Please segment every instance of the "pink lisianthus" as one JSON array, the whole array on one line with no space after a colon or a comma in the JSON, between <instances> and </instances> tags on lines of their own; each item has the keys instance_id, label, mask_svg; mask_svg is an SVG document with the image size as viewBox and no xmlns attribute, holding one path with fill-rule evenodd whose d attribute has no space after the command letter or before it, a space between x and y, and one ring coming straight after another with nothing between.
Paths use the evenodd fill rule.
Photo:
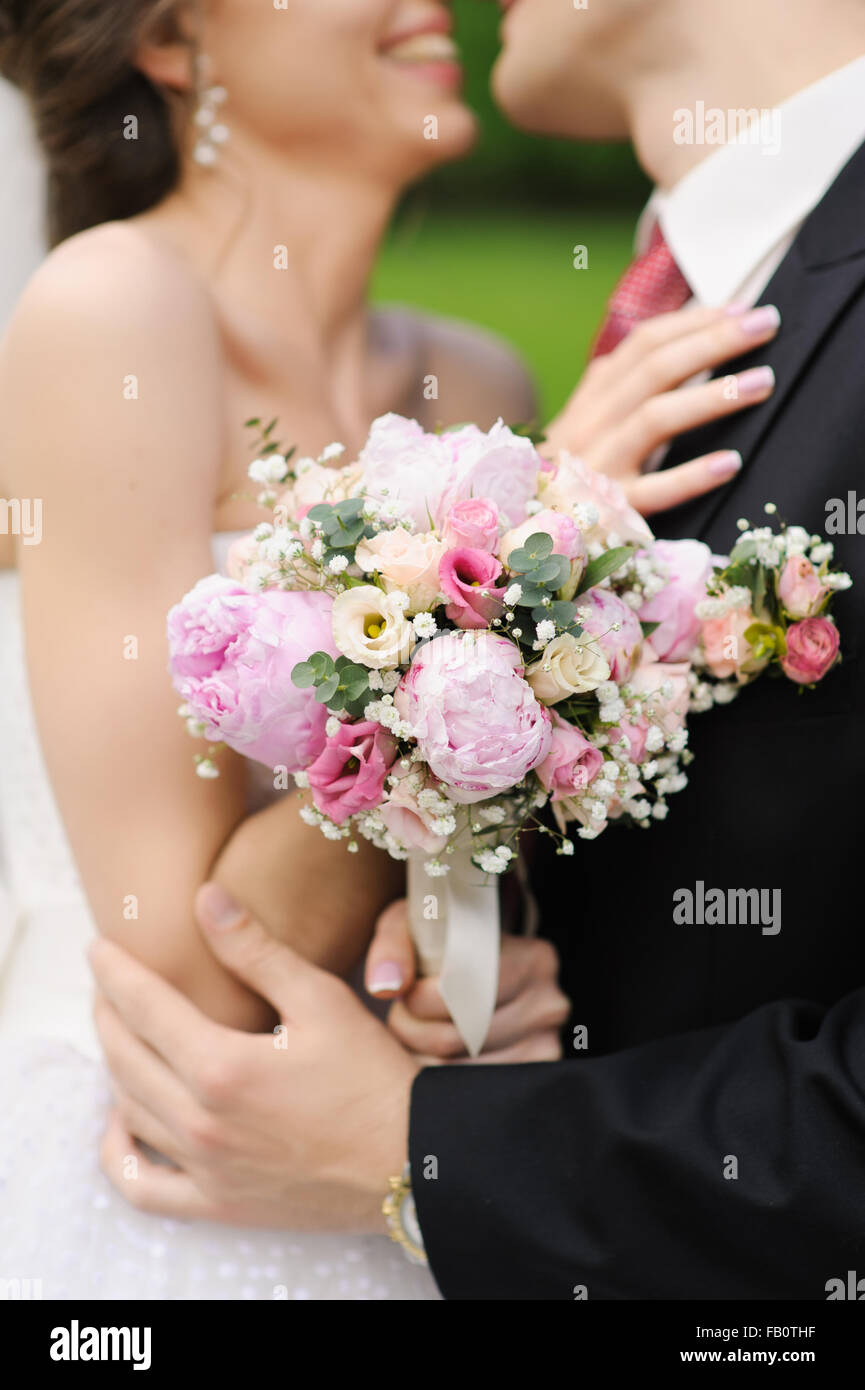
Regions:
<instances>
[{"instance_id":1,"label":"pink lisianthus","mask_svg":"<svg viewBox=\"0 0 865 1390\"><path fill-rule=\"evenodd\" d=\"M829 619L821 617L811 617L789 626L786 633L787 650L781 661L782 670L790 680L800 684L811 684L822 680L837 660L840 646L839 631Z\"/></svg>"},{"instance_id":2,"label":"pink lisianthus","mask_svg":"<svg viewBox=\"0 0 865 1390\"><path fill-rule=\"evenodd\" d=\"M492 553L496 550L498 539L498 510L494 502L485 498L471 498L456 503L450 508L445 521L442 538L449 548L468 548Z\"/></svg>"},{"instance_id":3,"label":"pink lisianthus","mask_svg":"<svg viewBox=\"0 0 865 1390\"><path fill-rule=\"evenodd\" d=\"M790 555L787 559L778 581L778 595L788 615L796 620L815 616L831 591L822 584L811 561L801 555Z\"/></svg>"},{"instance_id":4,"label":"pink lisianthus","mask_svg":"<svg viewBox=\"0 0 865 1390\"><path fill-rule=\"evenodd\" d=\"M400 715L412 725L421 755L455 801L467 805L512 789L548 755L553 731L549 713L538 703L524 677L519 649L507 639L488 632L459 634L446 632L419 648L394 697Z\"/></svg>"},{"instance_id":5,"label":"pink lisianthus","mask_svg":"<svg viewBox=\"0 0 865 1390\"><path fill-rule=\"evenodd\" d=\"M448 836L435 833L433 826L433 816L420 804L415 784L422 780L418 772L411 772L398 778L395 785L391 787L380 809L380 814L386 828L400 844L409 849L421 850L430 855L436 855L446 847Z\"/></svg>"},{"instance_id":6,"label":"pink lisianthus","mask_svg":"<svg viewBox=\"0 0 865 1390\"><path fill-rule=\"evenodd\" d=\"M579 730L552 711L552 733L550 750L546 758L535 770L539 780L546 790L551 793L553 802L570 797L585 790L598 773L603 763L603 755Z\"/></svg>"},{"instance_id":7,"label":"pink lisianthus","mask_svg":"<svg viewBox=\"0 0 865 1390\"><path fill-rule=\"evenodd\" d=\"M502 565L495 557L484 551L465 548L445 552L439 566L439 580L442 592L449 601L445 611L448 619L464 629L488 628L493 618L500 616L504 608L504 588L495 588L495 581L502 572Z\"/></svg>"},{"instance_id":8,"label":"pink lisianthus","mask_svg":"<svg viewBox=\"0 0 865 1390\"><path fill-rule=\"evenodd\" d=\"M396 757L397 744L393 736L378 723L371 721L343 722L336 733L327 739L323 750L306 771L316 808L336 823L341 824L353 814L378 808L383 796L385 778Z\"/></svg>"},{"instance_id":9,"label":"pink lisianthus","mask_svg":"<svg viewBox=\"0 0 865 1390\"><path fill-rule=\"evenodd\" d=\"M696 605L706 597L706 585L712 573L713 557L708 545L694 540L656 541L651 549L652 553L668 567L670 574L665 588L642 605L638 613L641 622L658 624L651 636L652 646L660 660L677 662L689 658L699 636L701 624L695 612Z\"/></svg>"},{"instance_id":10,"label":"pink lisianthus","mask_svg":"<svg viewBox=\"0 0 865 1390\"><path fill-rule=\"evenodd\" d=\"M627 680L639 656L643 639L640 623L635 613L617 595L606 589L594 588L581 595L578 601L579 622L585 632L594 639L591 645L602 652L610 668L610 679L620 683Z\"/></svg>"},{"instance_id":11,"label":"pink lisianthus","mask_svg":"<svg viewBox=\"0 0 865 1390\"><path fill-rule=\"evenodd\" d=\"M176 690L189 707L190 717L203 724L203 736L226 744L241 755L271 767L284 766L292 773L302 770L318 756L324 744L327 712L315 699L315 691L296 687L290 678L293 667L318 649L337 657L331 629L332 599L321 592L269 591L251 594L229 579L214 575L200 582L169 614L167 627L171 672Z\"/></svg>"}]
</instances>

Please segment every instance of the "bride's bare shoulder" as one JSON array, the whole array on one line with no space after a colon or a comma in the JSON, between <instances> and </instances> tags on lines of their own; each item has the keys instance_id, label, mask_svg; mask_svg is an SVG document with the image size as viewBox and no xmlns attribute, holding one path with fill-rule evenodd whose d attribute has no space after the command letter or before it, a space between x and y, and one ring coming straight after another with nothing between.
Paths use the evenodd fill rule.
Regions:
<instances>
[{"instance_id":1,"label":"bride's bare shoulder","mask_svg":"<svg viewBox=\"0 0 865 1390\"><path fill-rule=\"evenodd\" d=\"M223 359L220 337L209 293L177 255L126 223L107 224L69 239L51 253L24 289L0 347L0 451L12 471L47 474L74 455L77 468L98 473L122 454L131 469L133 453L147 454L150 474L173 467L176 451L219 458ZM36 458L30 445L34 420L39 422L41 447ZM139 400L143 409L129 408Z\"/></svg>"},{"instance_id":2,"label":"bride's bare shoulder","mask_svg":"<svg viewBox=\"0 0 865 1390\"><path fill-rule=\"evenodd\" d=\"M69 238L52 251L30 279L19 300L2 343L4 352L43 336L43 348L48 349L47 334L62 340L65 334L80 335L79 345L85 356L103 345L108 352L133 336L142 350L175 338L178 333L184 342L205 351L219 342L217 321L209 292L177 252L149 236L130 223L116 222L102 225Z\"/></svg>"}]
</instances>

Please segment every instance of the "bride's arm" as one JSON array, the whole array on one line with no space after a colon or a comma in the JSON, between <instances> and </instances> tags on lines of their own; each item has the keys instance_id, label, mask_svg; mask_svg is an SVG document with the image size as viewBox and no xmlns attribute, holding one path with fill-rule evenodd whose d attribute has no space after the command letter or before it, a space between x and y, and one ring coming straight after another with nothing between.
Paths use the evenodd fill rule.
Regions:
<instances>
[{"instance_id":1,"label":"bride's arm","mask_svg":"<svg viewBox=\"0 0 865 1390\"><path fill-rule=\"evenodd\" d=\"M193 922L193 899L246 814L241 761L224 755L220 779L202 782L191 769L192 744L184 729L167 672L165 612L184 591L211 569L210 534L223 442L219 341L205 294L131 238L102 232L97 260L84 237L56 252L30 286L8 336L0 365L0 414L5 469L16 495L41 498L44 507L42 544L21 549L24 613L33 697L47 764L96 923L222 1021L253 1027L270 1017L267 1010L217 964ZM252 897L266 864L251 859L246 893L240 874L232 888L242 899ZM299 911L314 914L313 886L307 878L293 899Z\"/></svg>"}]
</instances>

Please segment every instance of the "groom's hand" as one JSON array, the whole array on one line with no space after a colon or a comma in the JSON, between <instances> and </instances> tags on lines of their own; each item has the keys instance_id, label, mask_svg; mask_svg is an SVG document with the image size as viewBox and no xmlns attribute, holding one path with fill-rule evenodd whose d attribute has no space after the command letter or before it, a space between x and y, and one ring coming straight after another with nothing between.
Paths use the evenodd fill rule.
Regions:
<instances>
[{"instance_id":1,"label":"groom's hand","mask_svg":"<svg viewBox=\"0 0 865 1390\"><path fill-rule=\"evenodd\" d=\"M320 1230L383 1231L381 1207L389 1176L400 1173L406 1161L410 1088L419 1066L342 982L276 941L211 883L198 894L198 917L213 952L227 968L273 1004L282 1021L272 1035L248 1035L213 1023L176 990L113 943L101 940L92 948L91 961L99 990L96 1008L97 1031L116 1084L117 1104L103 1144L103 1165L110 1179L134 1207L182 1218L207 1218L226 1223ZM135 1137L171 1160L176 1168L154 1163L136 1147Z\"/></svg>"},{"instance_id":2,"label":"groom's hand","mask_svg":"<svg viewBox=\"0 0 865 1390\"><path fill-rule=\"evenodd\" d=\"M479 1062L498 1063L559 1060L562 1054L560 1031L570 1012L570 1002L558 986L559 959L554 947L545 940L503 935L496 1011ZM405 899L392 904L380 915L367 957L365 976L368 991L379 998L394 998L387 1024L399 1041L425 1064L471 1061L440 993L437 976L415 981L415 954L410 936Z\"/></svg>"}]
</instances>

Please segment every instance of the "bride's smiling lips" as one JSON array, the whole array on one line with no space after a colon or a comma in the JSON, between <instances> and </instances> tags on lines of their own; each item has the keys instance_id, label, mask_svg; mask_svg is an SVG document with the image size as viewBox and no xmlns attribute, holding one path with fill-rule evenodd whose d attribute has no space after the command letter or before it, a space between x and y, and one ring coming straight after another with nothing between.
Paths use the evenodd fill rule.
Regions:
<instances>
[{"instance_id":1,"label":"bride's smiling lips","mask_svg":"<svg viewBox=\"0 0 865 1390\"><path fill-rule=\"evenodd\" d=\"M454 90L459 89L464 78L459 50L452 36L452 19L449 11L430 12L429 17L387 36L379 46L379 52L386 61L412 77Z\"/></svg>"}]
</instances>

